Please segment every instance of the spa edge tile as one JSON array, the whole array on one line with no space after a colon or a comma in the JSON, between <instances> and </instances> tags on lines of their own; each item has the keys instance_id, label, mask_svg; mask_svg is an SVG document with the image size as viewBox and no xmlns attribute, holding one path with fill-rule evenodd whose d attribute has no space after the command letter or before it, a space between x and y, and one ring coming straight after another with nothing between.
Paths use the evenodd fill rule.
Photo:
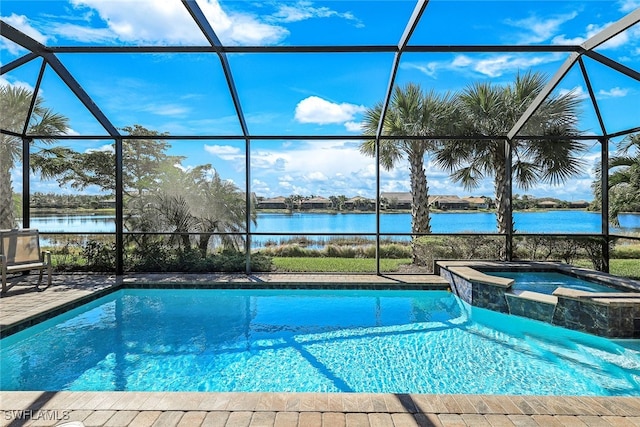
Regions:
<instances>
[{"instance_id":1,"label":"spa edge tile","mask_svg":"<svg viewBox=\"0 0 640 427\"><path fill-rule=\"evenodd\" d=\"M564 426L555 416L551 415L532 415L531 418L539 425L545 427L562 427Z\"/></svg>"},{"instance_id":2,"label":"spa edge tile","mask_svg":"<svg viewBox=\"0 0 640 427\"><path fill-rule=\"evenodd\" d=\"M529 427L537 427L540 425L530 417L525 415L519 415L511 414L506 416L515 426Z\"/></svg>"}]
</instances>

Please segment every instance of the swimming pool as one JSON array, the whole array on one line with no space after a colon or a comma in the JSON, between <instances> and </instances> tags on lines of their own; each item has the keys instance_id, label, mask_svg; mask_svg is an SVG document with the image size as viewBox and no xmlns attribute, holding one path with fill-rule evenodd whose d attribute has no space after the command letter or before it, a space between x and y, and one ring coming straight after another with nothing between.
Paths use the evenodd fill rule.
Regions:
<instances>
[{"instance_id":1,"label":"swimming pool","mask_svg":"<svg viewBox=\"0 0 640 427\"><path fill-rule=\"evenodd\" d=\"M597 293L608 292L624 292L624 291L564 274L555 272L515 272L511 271L507 272L498 272L490 271L485 274L501 277L514 279L512 290L531 291L550 295L559 287L561 287Z\"/></svg>"},{"instance_id":2,"label":"swimming pool","mask_svg":"<svg viewBox=\"0 0 640 427\"><path fill-rule=\"evenodd\" d=\"M601 338L518 317L469 306L449 292L438 291L200 290L121 290L0 341L0 389L5 390L92 390L353 392L578 395L640 395L640 349Z\"/></svg>"}]
</instances>

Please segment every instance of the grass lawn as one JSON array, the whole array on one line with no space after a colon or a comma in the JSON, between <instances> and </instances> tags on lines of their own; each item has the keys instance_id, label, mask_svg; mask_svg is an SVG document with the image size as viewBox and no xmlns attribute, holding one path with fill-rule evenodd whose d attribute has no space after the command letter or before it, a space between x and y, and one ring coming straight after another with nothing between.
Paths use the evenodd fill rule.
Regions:
<instances>
[{"instance_id":1,"label":"grass lawn","mask_svg":"<svg viewBox=\"0 0 640 427\"><path fill-rule=\"evenodd\" d=\"M351 258L311 257L275 257L271 260L278 271L287 272L329 272L362 273L374 273L376 269L375 259ZM640 279L640 259L610 259L610 272L614 275L636 279ZM381 259L381 271L386 272L393 272L398 270L401 265L407 265L411 264L411 259L407 258L403 259ZM591 263L587 260L579 260L574 263L578 267L592 268Z\"/></svg>"},{"instance_id":2,"label":"grass lawn","mask_svg":"<svg viewBox=\"0 0 640 427\"><path fill-rule=\"evenodd\" d=\"M610 273L617 276L626 277L634 279L640 279L640 259L610 259ZM585 268L594 268L589 260L576 260L573 265Z\"/></svg>"},{"instance_id":3,"label":"grass lawn","mask_svg":"<svg viewBox=\"0 0 640 427\"><path fill-rule=\"evenodd\" d=\"M320 257L275 257L271 259L278 271L295 272L339 272L362 273L375 273L376 269L376 260L368 258L342 258ZM405 259L381 259L380 263L381 271L390 272L397 271L400 265L411 264L411 259L407 258Z\"/></svg>"}]
</instances>

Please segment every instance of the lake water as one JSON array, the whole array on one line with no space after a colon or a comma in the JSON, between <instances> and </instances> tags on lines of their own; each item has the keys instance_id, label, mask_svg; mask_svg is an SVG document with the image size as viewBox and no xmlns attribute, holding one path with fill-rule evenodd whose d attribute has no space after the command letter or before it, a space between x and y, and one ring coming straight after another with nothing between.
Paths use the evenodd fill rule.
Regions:
<instances>
[{"instance_id":1,"label":"lake water","mask_svg":"<svg viewBox=\"0 0 640 427\"><path fill-rule=\"evenodd\" d=\"M374 213L295 213L291 214L269 213L258 213L257 226L252 226L252 232L267 233L376 233L376 218ZM515 227L517 232L530 233L600 233L600 213L575 210L553 210L551 211L525 212L514 212ZM115 232L114 216L106 215L53 215L49 216L33 216L30 224L32 228L37 228L42 232L67 232L80 233L103 232ZM492 233L496 231L496 214L488 212L461 212L443 213L431 213L431 228L434 233L460 233L467 232ZM411 217L409 213L392 213L380 215L380 233L409 233L411 229ZM622 214L620 218L621 228L611 228L611 232L626 234L640 233L640 214Z\"/></svg>"}]
</instances>

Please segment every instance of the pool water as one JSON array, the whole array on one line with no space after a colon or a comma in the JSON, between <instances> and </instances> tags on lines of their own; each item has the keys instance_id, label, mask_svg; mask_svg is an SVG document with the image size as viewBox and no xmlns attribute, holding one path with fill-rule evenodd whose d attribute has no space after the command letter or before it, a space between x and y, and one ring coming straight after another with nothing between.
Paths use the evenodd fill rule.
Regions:
<instances>
[{"instance_id":1,"label":"pool water","mask_svg":"<svg viewBox=\"0 0 640 427\"><path fill-rule=\"evenodd\" d=\"M203 290L121 290L0 341L0 389L6 390L246 391L323 392L462 393L564 395L640 395L640 350L629 341L621 345L617 342L523 318L468 306L451 293L440 291Z\"/></svg>"},{"instance_id":2,"label":"pool water","mask_svg":"<svg viewBox=\"0 0 640 427\"><path fill-rule=\"evenodd\" d=\"M601 293L605 292L609 293L614 292L624 292L624 291L616 289L561 273L553 272L496 272L492 271L485 274L514 279L512 290L532 291L550 295L559 287L567 288L584 291Z\"/></svg>"}]
</instances>

